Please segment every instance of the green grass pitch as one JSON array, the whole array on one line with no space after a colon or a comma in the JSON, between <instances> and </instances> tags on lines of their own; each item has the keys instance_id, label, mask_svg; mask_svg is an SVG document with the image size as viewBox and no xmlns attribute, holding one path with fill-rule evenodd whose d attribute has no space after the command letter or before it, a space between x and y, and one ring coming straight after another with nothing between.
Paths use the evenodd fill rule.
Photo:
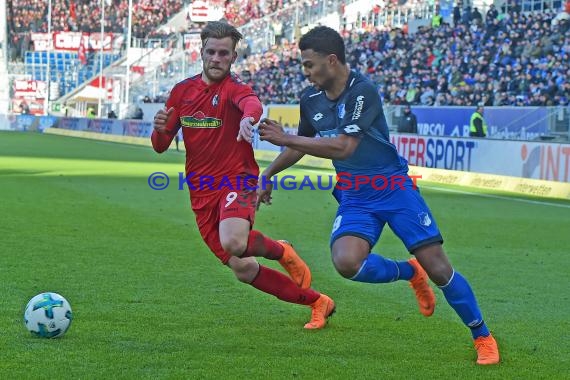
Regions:
<instances>
[{"instance_id":1,"label":"green grass pitch","mask_svg":"<svg viewBox=\"0 0 570 380\"><path fill-rule=\"evenodd\" d=\"M255 227L273 238L291 240L312 269L314 287L336 299L337 312L323 331L304 331L302 326L311 317L309 308L287 304L236 281L230 270L219 264L200 239L189 204L188 192L177 190L177 173L183 170L184 154L171 151L157 156L151 148L32 133L1 132L0 137L0 379L227 379L570 379L570 202L541 200L535 204L510 195L491 196L444 191L429 183L422 189L446 240L445 247L454 266L468 278L476 293L485 318L500 344L503 362L497 367L477 367L470 335L437 289L437 310L432 318L420 316L411 290L405 282L383 285L360 284L344 280L333 270L328 249L328 239L336 206L328 191L275 191L273 205L258 212ZM23 309L29 299L40 291L57 291L70 301L75 317L70 329L61 340L45 340L34 337L23 327ZM373 251L395 259L407 259L409 254L388 228ZM147 179L155 171L167 172L173 182L163 191L150 190ZM287 174L302 175L316 171L296 167Z\"/></svg>"}]
</instances>

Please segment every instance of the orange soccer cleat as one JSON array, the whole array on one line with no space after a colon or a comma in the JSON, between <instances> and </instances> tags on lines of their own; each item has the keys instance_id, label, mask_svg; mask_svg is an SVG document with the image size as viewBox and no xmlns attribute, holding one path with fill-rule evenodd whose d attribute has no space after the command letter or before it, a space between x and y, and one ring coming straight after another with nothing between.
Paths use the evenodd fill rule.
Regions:
<instances>
[{"instance_id":1,"label":"orange soccer cleat","mask_svg":"<svg viewBox=\"0 0 570 380\"><path fill-rule=\"evenodd\" d=\"M477 364L482 365L490 365L499 363L500 357L497 343L493 336L491 335L484 337L482 336L475 339L474 342L475 347L478 356L477 360Z\"/></svg>"},{"instance_id":2,"label":"orange soccer cleat","mask_svg":"<svg viewBox=\"0 0 570 380\"><path fill-rule=\"evenodd\" d=\"M410 282L410 287L414 290L420 311L424 316L429 317L434 313L435 305L435 296L433 291L428 282L428 278L427 274L416 259L411 259L407 261L414 267L415 273Z\"/></svg>"},{"instance_id":3,"label":"orange soccer cleat","mask_svg":"<svg viewBox=\"0 0 570 380\"><path fill-rule=\"evenodd\" d=\"M311 285L311 273L309 268L303 260L297 254L290 243L284 240L279 240L278 243L282 245L284 249L283 255L279 262L288 273L293 281L302 289L308 289Z\"/></svg>"},{"instance_id":4,"label":"orange soccer cleat","mask_svg":"<svg viewBox=\"0 0 570 380\"><path fill-rule=\"evenodd\" d=\"M326 326L327 320L330 316L334 314L336 307L334 301L329 297L321 293L320 297L314 302L310 306L312 309L311 321L304 325L304 329L321 329Z\"/></svg>"}]
</instances>

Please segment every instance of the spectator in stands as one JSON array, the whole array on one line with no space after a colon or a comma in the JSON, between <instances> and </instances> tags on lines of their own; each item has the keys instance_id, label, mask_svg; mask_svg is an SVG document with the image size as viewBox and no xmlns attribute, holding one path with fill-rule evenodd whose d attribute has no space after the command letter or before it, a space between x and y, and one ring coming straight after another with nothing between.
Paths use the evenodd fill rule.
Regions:
<instances>
[{"instance_id":1,"label":"spectator in stands","mask_svg":"<svg viewBox=\"0 0 570 380\"><path fill-rule=\"evenodd\" d=\"M415 114L411 110L410 104L406 104L403 110L403 114L400 118L398 122L397 131L400 133L410 133L417 134L417 118Z\"/></svg>"},{"instance_id":2,"label":"spectator in stands","mask_svg":"<svg viewBox=\"0 0 570 380\"><path fill-rule=\"evenodd\" d=\"M477 7L474 7L472 12L471 15L471 21L476 24L479 25L481 25L483 20L482 16Z\"/></svg>"},{"instance_id":3,"label":"spectator in stands","mask_svg":"<svg viewBox=\"0 0 570 380\"><path fill-rule=\"evenodd\" d=\"M437 13L433 16L432 21L432 28L437 29L441 24L443 20L443 17L438 13Z\"/></svg>"},{"instance_id":4,"label":"spectator in stands","mask_svg":"<svg viewBox=\"0 0 570 380\"><path fill-rule=\"evenodd\" d=\"M462 17L462 23L467 26L471 23L472 17L472 13L471 8L470 6L466 6L464 9L464 11Z\"/></svg>"},{"instance_id":5,"label":"spectator in stands","mask_svg":"<svg viewBox=\"0 0 570 380\"><path fill-rule=\"evenodd\" d=\"M484 108L482 105L478 105L475 112L472 115L470 121L470 131L469 135L472 137L487 137L487 125L485 120L483 116L484 112Z\"/></svg>"},{"instance_id":6,"label":"spectator in stands","mask_svg":"<svg viewBox=\"0 0 570 380\"><path fill-rule=\"evenodd\" d=\"M115 114L114 110L111 109L108 113L107 116L108 119L117 119L117 115Z\"/></svg>"},{"instance_id":7,"label":"spectator in stands","mask_svg":"<svg viewBox=\"0 0 570 380\"><path fill-rule=\"evenodd\" d=\"M491 25L494 21L499 15L499 14L494 4L491 4L486 14L485 21L485 22L487 26Z\"/></svg>"},{"instance_id":8,"label":"spectator in stands","mask_svg":"<svg viewBox=\"0 0 570 380\"><path fill-rule=\"evenodd\" d=\"M25 100L21 102L20 106L21 114L25 115L26 114L30 114L30 108L27 102Z\"/></svg>"},{"instance_id":9,"label":"spectator in stands","mask_svg":"<svg viewBox=\"0 0 570 380\"><path fill-rule=\"evenodd\" d=\"M68 117L70 109L66 102L64 102L61 109L61 112L64 117Z\"/></svg>"},{"instance_id":10,"label":"spectator in stands","mask_svg":"<svg viewBox=\"0 0 570 380\"><path fill-rule=\"evenodd\" d=\"M453 9L453 17L454 27L456 27L460 24L461 18L461 11L460 6L456 3Z\"/></svg>"},{"instance_id":11,"label":"spectator in stands","mask_svg":"<svg viewBox=\"0 0 570 380\"><path fill-rule=\"evenodd\" d=\"M137 107L134 113L133 118L133 119L138 120L142 120L144 116L143 109L142 111L141 107Z\"/></svg>"},{"instance_id":12,"label":"spectator in stands","mask_svg":"<svg viewBox=\"0 0 570 380\"><path fill-rule=\"evenodd\" d=\"M90 105L87 109L86 116L88 118L93 119L97 117L97 115L94 108L91 106Z\"/></svg>"}]
</instances>

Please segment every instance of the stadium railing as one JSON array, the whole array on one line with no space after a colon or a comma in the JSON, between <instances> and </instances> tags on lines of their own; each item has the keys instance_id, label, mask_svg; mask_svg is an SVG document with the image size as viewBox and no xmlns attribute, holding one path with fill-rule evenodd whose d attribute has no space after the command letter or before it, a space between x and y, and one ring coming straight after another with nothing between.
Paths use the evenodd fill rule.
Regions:
<instances>
[{"instance_id":1,"label":"stadium railing","mask_svg":"<svg viewBox=\"0 0 570 380\"><path fill-rule=\"evenodd\" d=\"M496 1L495 4L498 9L503 9L506 11L511 11L516 10L525 13L536 12L553 11L551 10L558 11L564 9L565 4L565 0L521 0L517 2L513 2L505 0L503 1Z\"/></svg>"}]
</instances>

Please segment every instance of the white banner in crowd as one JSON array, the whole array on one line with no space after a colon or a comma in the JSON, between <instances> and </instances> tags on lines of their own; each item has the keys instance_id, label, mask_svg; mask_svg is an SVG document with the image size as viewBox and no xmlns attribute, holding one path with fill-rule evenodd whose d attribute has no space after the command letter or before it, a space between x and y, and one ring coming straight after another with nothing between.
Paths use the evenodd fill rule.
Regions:
<instances>
[{"instance_id":1,"label":"white banner in crowd","mask_svg":"<svg viewBox=\"0 0 570 380\"><path fill-rule=\"evenodd\" d=\"M34 51L46 51L50 50L67 51L79 51L80 44L83 44L86 52L99 51L102 47L104 51L108 52L114 49L120 49L124 39L123 35L111 33L103 33L103 40L100 33L65 32L55 32L50 35L46 33L31 33L31 40L33 41Z\"/></svg>"}]
</instances>

